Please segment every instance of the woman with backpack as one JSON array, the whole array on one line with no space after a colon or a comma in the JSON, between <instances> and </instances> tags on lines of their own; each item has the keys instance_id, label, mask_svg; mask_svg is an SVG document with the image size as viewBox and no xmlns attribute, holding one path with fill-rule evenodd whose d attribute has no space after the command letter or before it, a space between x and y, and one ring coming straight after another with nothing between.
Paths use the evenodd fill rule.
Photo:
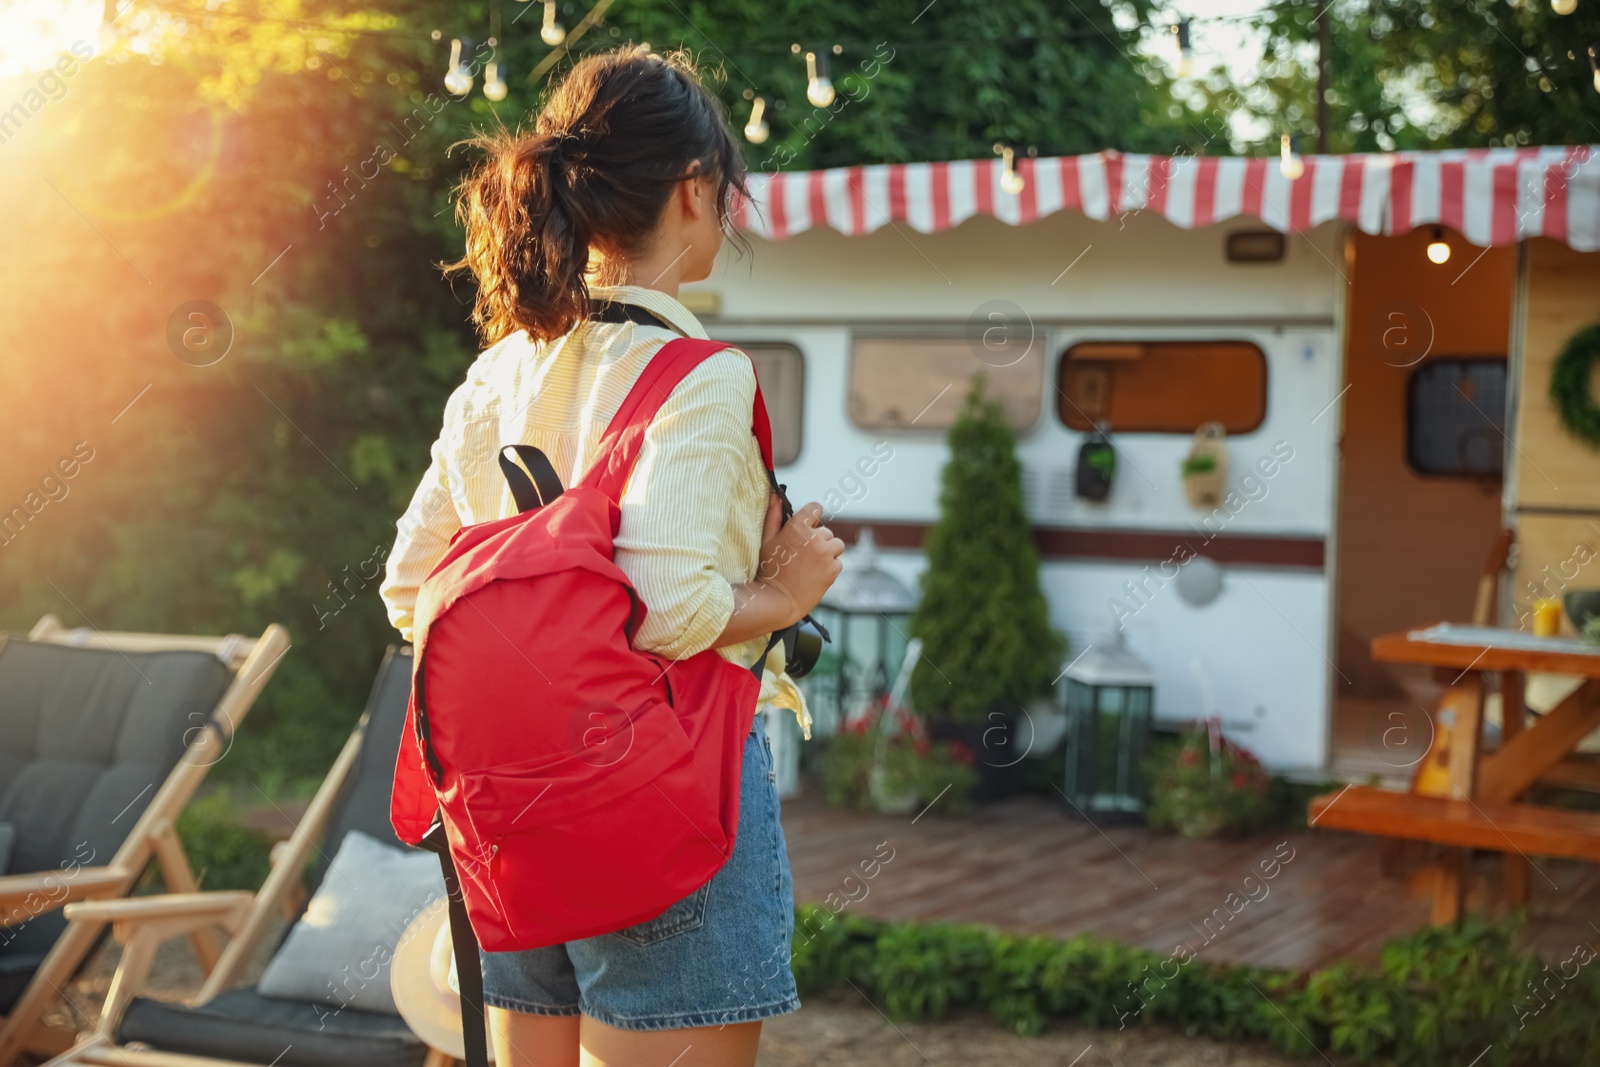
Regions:
<instances>
[{"instance_id":1,"label":"woman with backpack","mask_svg":"<svg viewBox=\"0 0 1600 1067\"><path fill-rule=\"evenodd\" d=\"M730 197L743 189L743 160L720 107L683 58L631 47L581 59L554 90L531 132L501 132L479 139L486 157L459 190L458 214L466 229L466 254L453 268L470 270L478 285L474 319L488 345L448 403L428 470L401 521L382 591L392 623L411 641L419 591L461 528L506 519L518 512L495 460L505 445L531 445L544 454L563 486L576 487L598 463L608 426L658 351L675 338L707 338L698 320L676 299L680 284L707 278L726 234ZM737 833L731 855L710 880L653 919L617 931L539 948L481 954L496 1062L503 1067L565 1067L588 1064L724 1067L754 1064L762 1020L799 1007L789 962L794 906L770 753L759 712L742 748ZM751 421L760 397L751 361L736 349L721 349L694 366L659 403L620 496L612 557L646 609L631 646L661 659L669 688L673 664L711 648L743 668L757 663L760 711L808 717L768 638L804 618L839 574L843 543L823 525L820 504L806 504L787 522Z\"/></svg>"}]
</instances>

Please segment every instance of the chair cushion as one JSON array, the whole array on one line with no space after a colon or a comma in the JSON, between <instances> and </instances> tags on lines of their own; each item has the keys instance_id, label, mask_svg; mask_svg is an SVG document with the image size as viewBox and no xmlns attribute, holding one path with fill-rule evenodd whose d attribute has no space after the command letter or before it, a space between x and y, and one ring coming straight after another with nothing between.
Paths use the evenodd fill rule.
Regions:
<instances>
[{"instance_id":1,"label":"chair cushion","mask_svg":"<svg viewBox=\"0 0 1600 1067\"><path fill-rule=\"evenodd\" d=\"M123 1043L137 1042L164 1051L281 1067L421 1067L428 1049L398 1017L264 997L251 987L227 992L198 1007L141 998L132 1000L116 1036Z\"/></svg>"},{"instance_id":2,"label":"chair cushion","mask_svg":"<svg viewBox=\"0 0 1600 1067\"><path fill-rule=\"evenodd\" d=\"M390 963L401 936L416 917L445 894L439 858L431 852L404 850L380 843L358 830L346 834L323 882L260 978L257 988L260 995L396 1015L390 984Z\"/></svg>"},{"instance_id":3,"label":"chair cushion","mask_svg":"<svg viewBox=\"0 0 1600 1067\"><path fill-rule=\"evenodd\" d=\"M66 878L77 868L108 863L183 753L191 731L208 721L232 674L213 654L196 651L138 653L76 647L11 637L0 646L0 820L15 828L7 869L12 874L60 870ZM49 909L6 929L0 941L0 1012L4 1012L65 925L59 909Z\"/></svg>"}]
</instances>

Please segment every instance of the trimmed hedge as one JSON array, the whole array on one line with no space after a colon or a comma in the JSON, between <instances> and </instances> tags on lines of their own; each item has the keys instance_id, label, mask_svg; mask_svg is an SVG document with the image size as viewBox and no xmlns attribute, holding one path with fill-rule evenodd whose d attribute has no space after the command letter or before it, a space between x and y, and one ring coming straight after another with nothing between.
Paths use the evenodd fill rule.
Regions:
<instances>
[{"instance_id":1,"label":"trimmed hedge","mask_svg":"<svg viewBox=\"0 0 1600 1067\"><path fill-rule=\"evenodd\" d=\"M1040 936L1011 936L980 925L891 923L810 905L798 909L792 968L803 995L851 982L894 1019L940 1019L956 1008L980 1008L1019 1034L1038 1034L1053 1020L1069 1020L1104 1028L1164 1023L1210 1039L1262 1039L1291 1054L1337 1053L1346 1063L1494 1067L1525 1064L1600 1065L1600 967L1588 967L1596 953L1581 941L1564 959L1550 965L1514 947L1516 924L1469 919L1458 929L1428 928L1386 945L1379 966L1342 963L1307 974L1181 959L1085 935L1064 941Z\"/></svg>"}]
</instances>

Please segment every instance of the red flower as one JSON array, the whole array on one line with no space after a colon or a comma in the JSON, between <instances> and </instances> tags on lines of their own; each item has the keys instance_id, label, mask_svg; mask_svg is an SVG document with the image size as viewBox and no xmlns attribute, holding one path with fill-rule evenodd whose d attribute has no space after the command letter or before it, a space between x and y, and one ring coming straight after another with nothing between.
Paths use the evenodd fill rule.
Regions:
<instances>
[{"instance_id":1,"label":"red flower","mask_svg":"<svg viewBox=\"0 0 1600 1067\"><path fill-rule=\"evenodd\" d=\"M1193 765L1199 761L1199 754L1195 749L1189 748L1184 748L1179 755L1179 761L1187 765Z\"/></svg>"},{"instance_id":2,"label":"red flower","mask_svg":"<svg viewBox=\"0 0 1600 1067\"><path fill-rule=\"evenodd\" d=\"M1242 771L1237 771L1232 776L1231 781L1235 790L1242 790L1248 787L1251 783L1251 779L1249 775Z\"/></svg>"},{"instance_id":3,"label":"red flower","mask_svg":"<svg viewBox=\"0 0 1600 1067\"><path fill-rule=\"evenodd\" d=\"M931 746L928 740L924 738L920 738L915 741L915 751L920 756L925 756L929 754Z\"/></svg>"},{"instance_id":4,"label":"red flower","mask_svg":"<svg viewBox=\"0 0 1600 1067\"><path fill-rule=\"evenodd\" d=\"M961 762L970 766L975 763L975 757L970 747L960 741L950 741L947 746L951 755Z\"/></svg>"}]
</instances>

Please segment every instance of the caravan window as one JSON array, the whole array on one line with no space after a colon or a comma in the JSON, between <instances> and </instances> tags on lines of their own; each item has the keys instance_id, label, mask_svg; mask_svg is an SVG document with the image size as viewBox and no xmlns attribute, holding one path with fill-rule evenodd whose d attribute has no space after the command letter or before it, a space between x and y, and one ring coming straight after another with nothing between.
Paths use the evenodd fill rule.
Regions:
<instances>
[{"instance_id":1,"label":"caravan window","mask_svg":"<svg viewBox=\"0 0 1600 1067\"><path fill-rule=\"evenodd\" d=\"M800 351L795 345L759 342L736 345L751 358L770 417L775 466L784 466L794 462L800 454L803 411L804 379L804 361Z\"/></svg>"},{"instance_id":2,"label":"caravan window","mask_svg":"<svg viewBox=\"0 0 1600 1067\"><path fill-rule=\"evenodd\" d=\"M1035 343L1016 361L979 360L974 345L964 338L902 338L858 337L854 340L849 382L848 414L857 427L872 430L945 430L956 421L976 373L985 374L988 394L1001 402L1015 431L1024 431L1036 424L1043 396L1043 346Z\"/></svg>"},{"instance_id":3,"label":"caravan window","mask_svg":"<svg viewBox=\"0 0 1600 1067\"><path fill-rule=\"evenodd\" d=\"M1221 422L1229 435L1247 433L1259 427L1266 416L1267 366L1264 352L1254 343L1239 341L1080 342L1067 349L1059 365L1058 408L1062 422L1072 430L1085 431L1104 421L1112 431L1191 434L1205 422Z\"/></svg>"},{"instance_id":4,"label":"caravan window","mask_svg":"<svg viewBox=\"0 0 1600 1067\"><path fill-rule=\"evenodd\" d=\"M1503 476L1507 367L1503 359L1432 359L1418 366L1409 380L1407 410L1407 459L1411 467L1419 474L1499 478Z\"/></svg>"}]
</instances>

